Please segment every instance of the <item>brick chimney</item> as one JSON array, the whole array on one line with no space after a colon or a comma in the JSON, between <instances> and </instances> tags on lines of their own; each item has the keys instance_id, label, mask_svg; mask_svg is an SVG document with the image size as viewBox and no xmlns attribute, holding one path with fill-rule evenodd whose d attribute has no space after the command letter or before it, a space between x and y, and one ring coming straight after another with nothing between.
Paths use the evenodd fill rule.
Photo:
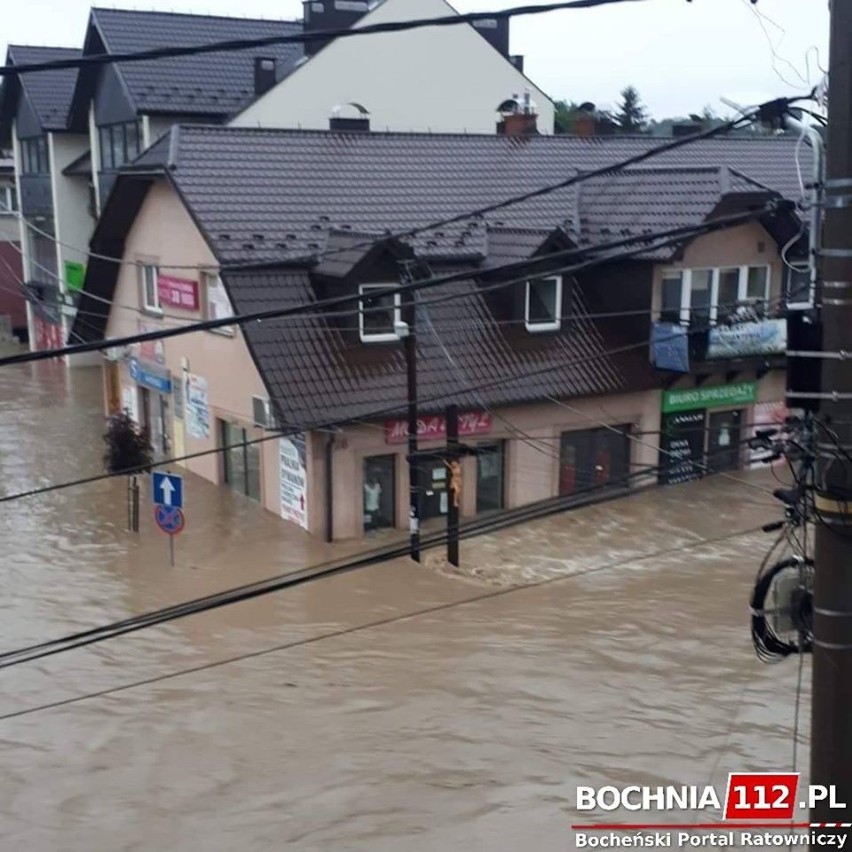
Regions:
<instances>
[{"instance_id":1,"label":"brick chimney","mask_svg":"<svg viewBox=\"0 0 852 852\"><path fill-rule=\"evenodd\" d=\"M574 122L574 135L582 137L594 137L597 133L597 120L594 113L589 112L579 111L575 117Z\"/></svg>"},{"instance_id":2,"label":"brick chimney","mask_svg":"<svg viewBox=\"0 0 852 852\"><path fill-rule=\"evenodd\" d=\"M529 136L538 134L537 123L537 109L535 104L531 99L528 89L521 100L516 94L500 104L498 108L500 119L497 125L497 134L511 136Z\"/></svg>"}]
</instances>

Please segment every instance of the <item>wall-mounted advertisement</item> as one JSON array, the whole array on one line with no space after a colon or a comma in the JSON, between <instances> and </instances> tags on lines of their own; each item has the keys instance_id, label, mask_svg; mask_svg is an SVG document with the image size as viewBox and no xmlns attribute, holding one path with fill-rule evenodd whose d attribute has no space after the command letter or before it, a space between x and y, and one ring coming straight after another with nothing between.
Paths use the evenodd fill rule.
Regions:
<instances>
[{"instance_id":1,"label":"wall-mounted advertisement","mask_svg":"<svg viewBox=\"0 0 852 852\"><path fill-rule=\"evenodd\" d=\"M184 400L184 416L187 434L194 439L207 439L210 435L210 418L208 398L208 384L206 379L200 376L189 373L186 376L186 384Z\"/></svg>"},{"instance_id":2,"label":"wall-mounted advertisement","mask_svg":"<svg viewBox=\"0 0 852 852\"><path fill-rule=\"evenodd\" d=\"M279 439L281 510L282 517L299 525L304 529L308 529L308 484L306 454L306 437L303 433Z\"/></svg>"},{"instance_id":3,"label":"wall-mounted advertisement","mask_svg":"<svg viewBox=\"0 0 852 852\"><path fill-rule=\"evenodd\" d=\"M787 337L787 324L785 318L755 322L742 323L729 326L718 325L710 329L707 359L737 358L763 355L782 354L786 351Z\"/></svg>"}]
</instances>

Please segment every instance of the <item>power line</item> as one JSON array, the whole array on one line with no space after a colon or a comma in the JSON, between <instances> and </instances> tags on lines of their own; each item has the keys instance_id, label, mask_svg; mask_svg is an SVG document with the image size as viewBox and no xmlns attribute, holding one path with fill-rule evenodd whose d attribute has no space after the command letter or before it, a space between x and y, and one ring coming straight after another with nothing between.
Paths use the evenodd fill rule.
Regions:
<instances>
[{"instance_id":1,"label":"power line","mask_svg":"<svg viewBox=\"0 0 852 852\"><path fill-rule=\"evenodd\" d=\"M423 616L470 605L483 601L574 579L583 576L632 564L729 540L758 532L759 528L743 530L670 548L662 549L652 553L593 567L565 576L553 577L524 585L498 589L460 601L444 603L401 615L392 616L367 623L254 651L145 679L0 715L0 721L7 720L103 697L216 668L286 650L312 644L406 621Z\"/></svg>"},{"instance_id":2,"label":"power line","mask_svg":"<svg viewBox=\"0 0 852 852\"><path fill-rule=\"evenodd\" d=\"M284 44L306 44L356 36L406 31L414 29L472 24L478 21L526 16L564 10L584 9L630 2L640 2L640 0L571 0L540 5L520 6L498 11L458 14L439 17L386 22L342 29L330 29L261 38L228 40L199 45L157 48L152 50L98 55L40 63L0 66L0 77L42 71L82 68L111 64L136 62L220 52L231 52Z\"/></svg>"},{"instance_id":3,"label":"power line","mask_svg":"<svg viewBox=\"0 0 852 852\"><path fill-rule=\"evenodd\" d=\"M24 363L168 338L194 332L306 314L327 308L355 303L359 306L363 298L358 293L305 303L287 308L276 308L225 318L201 321L180 327L140 333L123 337L72 345L57 349L24 353L0 358L0 366ZM717 218L699 225L674 229L654 235L641 235L598 246L567 250L549 255L508 264L489 270L490 274L521 268L540 268L545 263L564 256L590 254L609 248L639 243L640 248L612 256L598 257L577 265L560 269L548 269L547 274L578 271L600 263L623 259L650 250L649 244L661 236L671 235L667 241L653 245L655 249L680 242L685 237L707 233L751 221L776 209L778 204L773 202L759 209ZM397 294L413 292L475 277L476 270L465 271L390 287L378 293ZM533 274L529 272L523 277L480 287L478 291L510 286L526 280ZM452 294L449 298L465 298L470 294ZM346 316L361 313L361 308L346 312Z\"/></svg>"}]
</instances>

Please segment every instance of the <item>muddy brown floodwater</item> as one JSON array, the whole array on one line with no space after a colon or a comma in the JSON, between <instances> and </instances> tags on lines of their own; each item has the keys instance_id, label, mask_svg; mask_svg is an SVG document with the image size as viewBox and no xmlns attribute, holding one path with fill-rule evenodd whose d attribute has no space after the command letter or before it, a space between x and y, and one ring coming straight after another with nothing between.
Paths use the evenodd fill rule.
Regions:
<instances>
[{"instance_id":1,"label":"muddy brown floodwater","mask_svg":"<svg viewBox=\"0 0 852 852\"><path fill-rule=\"evenodd\" d=\"M51 852L316 850L571 850L577 784L723 784L729 770L790 768L797 663L763 667L754 657L747 630L749 590L768 537L747 531L776 516L767 472L737 474L757 489L721 478L648 492L465 542L461 554L470 576L460 580L401 560L183 620L95 646L0 671L0 715L384 619L385 624L79 702L0 720L0 849ZM240 497L191 477L187 481L188 530L177 542L177 566L169 568L165 541L153 528L146 496L140 537L124 532L124 482L112 480L0 505L0 650L6 650L348 553L362 544L321 545ZM101 393L97 370L65 371L44 365L0 370L0 495L100 471ZM805 665L799 764L806 768L810 671ZM506 583L532 584L551 581L504 593Z\"/></svg>"}]
</instances>

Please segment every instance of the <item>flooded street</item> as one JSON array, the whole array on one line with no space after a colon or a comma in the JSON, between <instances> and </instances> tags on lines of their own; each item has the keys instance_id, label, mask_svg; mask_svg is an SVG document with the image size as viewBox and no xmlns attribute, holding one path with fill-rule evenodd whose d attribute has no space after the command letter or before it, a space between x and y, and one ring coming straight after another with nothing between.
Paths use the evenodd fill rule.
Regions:
<instances>
[{"instance_id":1,"label":"flooded street","mask_svg":"<svg viewBox=\"0 0 852 852\"><path fill-rule=\"evenodd\" d=\"M756 570L771 538L753 529L778 515L771 474L737 473L753 487L722 478L647 492L463 542L466 577L459 579L400 560L193 617L72 652L0 671L0 716L238 657L245 659L0 721L0 848L32 852L146 850L225 852L281 849L408 850L571 850L576 785L725 784L728 771L790 769L797 661L767 668L756 660L748 632L748 600ZM363 542L322 545L238 495L188 476L187 530L176 542L177 567L169 567L167 541L154 527L145 485L140 536L125 532L125 482L117 478L0 505L0 651L10 649L356 552ZM63 370L46 364L0 371L0 491L2 495L102 472L100 372ZM798 768L806 770L811 667L805 662Z\"/></svg>"}]
</instances>

